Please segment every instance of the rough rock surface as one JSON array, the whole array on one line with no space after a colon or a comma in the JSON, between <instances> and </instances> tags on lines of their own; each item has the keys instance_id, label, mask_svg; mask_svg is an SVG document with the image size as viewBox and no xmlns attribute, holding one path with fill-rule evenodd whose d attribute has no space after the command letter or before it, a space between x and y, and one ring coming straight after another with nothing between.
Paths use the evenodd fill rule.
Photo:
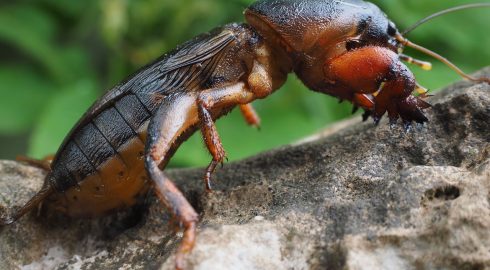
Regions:
<instances>
[{"instance_id":1,"label":"rough rock surface","mask_svg":"<svg viewBox=\"0 0 490 270\"><path fill-rule=\"evenodd\" d=\"M463 82L450 87L429 100L434 106L428 110L429 124L406 133L401 126L390 130L385 120L377 128L371 123L357 123L333 133L327 131L298 144L287 146L241 161L228 164L214 176L216 192L209 194L203 192L202 169L176 170L169 172L201 215L197 245L187 262L189 269L490 269L490 85ZM154 198L149 198L148 204L117 215L95 220L71 220L60 216L46 217L32 213L10 227L0 229L0 269L173 269L173 252L180 239L168 225L169 216ZM0 205L17 206L39 189L42 182L42 171L4 160L0 165Z\"/></svg>"}]
</instances>

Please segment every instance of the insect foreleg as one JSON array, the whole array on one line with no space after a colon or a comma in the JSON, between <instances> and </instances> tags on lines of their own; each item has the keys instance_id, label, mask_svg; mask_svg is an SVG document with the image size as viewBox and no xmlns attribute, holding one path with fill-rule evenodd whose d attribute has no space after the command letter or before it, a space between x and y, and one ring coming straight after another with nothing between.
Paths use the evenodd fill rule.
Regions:
<instances>
[{"instance_id":1,"label":"insect foreleg","mask_svg":"<svg viewBox=\"0 0 490 270\"><path fill-rule=\"evenodd\" d=\"M378 122L385 112L387 112L391 121L394 122L400 117L406 122L415 121L421 123L427 121L421 110L430 106L419 98L411 95L416 87L415 77L411 72L400 60L398 55L392 51L382 47L370 46L347 52L327 62L325 66L325 75L337 82L339 85L348 89L354 93L352 100L355 104L358 100L359 96L365 98L372 94L374 101L374 105L371 111L375 122Z\"/></svg>"}]
</instances>

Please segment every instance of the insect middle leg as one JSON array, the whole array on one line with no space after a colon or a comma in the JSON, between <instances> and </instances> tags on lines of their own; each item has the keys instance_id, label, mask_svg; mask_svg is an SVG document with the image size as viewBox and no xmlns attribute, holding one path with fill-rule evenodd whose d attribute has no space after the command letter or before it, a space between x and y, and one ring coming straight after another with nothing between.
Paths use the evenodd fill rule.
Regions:
<instances>
[{"instance_id":1,"label":"insect middle leg","mask_svg":"<svg viewBox=\"0 0 490 270\"><path fill-rule=\"evenodd\" d=\"M199 115L201 122L201 131L206 145L213 158L206 170L204 179L205 183L205 187L207 191L211 191L211 180L210 182L211 175L214 171L217 165L220 163L222 164L224 159L226 158L226 154L222 144L211 114L205 104L201 101L198 105Z\"/></svg>"},{"instance_id":2,"label":"insect middle leg","mask_svg":"<svg viewBox=\"0 0 490 270\"><path fill-rule=\"evenodd\" d=\"M200 94L197 102L198 104L199 116L201 124L201 131L206 145L213 158L207 168L204 179L206 190L211 192L211 176L218 164L223 162L226 157L225 151L222 145L221 140L217 131L212 113L213 110L218 112L237 105L243 106L253 99L253 94L246 89L244 83L238 83L227 87L205 90Z\"/></svg>"}]
</instances>

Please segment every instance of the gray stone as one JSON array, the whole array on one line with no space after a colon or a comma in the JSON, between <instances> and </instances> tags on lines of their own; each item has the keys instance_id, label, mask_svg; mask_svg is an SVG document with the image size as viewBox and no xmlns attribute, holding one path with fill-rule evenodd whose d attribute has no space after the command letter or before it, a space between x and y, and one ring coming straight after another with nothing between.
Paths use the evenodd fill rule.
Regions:
<instances>
[{"instance_id":1,"label":"gray stone","mask_svg":"<svg viewBox=\"0 0 490 270\"><path fill-rule=\"evenodd\" d=\"M354 120L326 130L302 141L240 161L227 164L214 175L215 192L207 195L203 190L203 169L172 170L168 172L201 215L197 244L187 261L188 269L490 269L490 85L460 82L430 98L433 107L427 111L430 122L407 133L401 126L391 130L385 120L377 127ZM154 197L150 197L147 204L112 216L94 220L72 220L58 215L46 216L31 213L12 226L0 229L0 269L173 269L174 252L180 238L168 224L169 216ZM23 203L41 187L43 171L10 161L1 161L0 166L0 204L10 207ZM489 77L490 68L483 72Z\"/></svg>"}]
</instances>

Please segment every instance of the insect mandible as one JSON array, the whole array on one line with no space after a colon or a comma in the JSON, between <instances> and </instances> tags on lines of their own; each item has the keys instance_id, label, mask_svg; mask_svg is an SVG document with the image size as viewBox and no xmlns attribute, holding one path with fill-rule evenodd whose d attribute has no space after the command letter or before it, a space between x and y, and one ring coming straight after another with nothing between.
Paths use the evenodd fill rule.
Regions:
<instances>
[{"instance_id":1,"label":"insect mandible","mask_svg":"<svg viewBox=\"0 0 490 270\"><path fill-rule=\"evenodd\" d=\"M294 72L309 89L348 101L365 110L364 118L372 117L377 124L386 112L392 125L401 118L407 129L413 122L422 123L429 121L422 111L430 106L425 100L425 90L418 85L413 74L402 61L410 62L429 70L430 64L402 54L404 47L412 47L435 57L449 65L468 80L490 83L489 78L472 78L440 56L409 41L376 5L360 0L260 0L245 10L246 23L226 25L190 40L141 69L98 99L69 133L52 161L28 161L44 168L48 171L43 187L33 198L17 211L4 212L0 220L0 226L12 223L41 203L43 207L51 208L73 217L96 217L111 211L136 204L152 187L157 196L183 228L183 239L176 256L176 269L184 269L184 256L191 251L195 243L198 215L177 187L162 171L178 147L195 131L200 130L212 158L204 177L206 190L211 190L211 176L217 165L223 162L225 155L214 121L238 106L249 124L258 125L260 120L250 104L254 100L267 97L285 83L288 74ZM418 90L419 96L412 95Z\"/></svg>"}]
</instances>

